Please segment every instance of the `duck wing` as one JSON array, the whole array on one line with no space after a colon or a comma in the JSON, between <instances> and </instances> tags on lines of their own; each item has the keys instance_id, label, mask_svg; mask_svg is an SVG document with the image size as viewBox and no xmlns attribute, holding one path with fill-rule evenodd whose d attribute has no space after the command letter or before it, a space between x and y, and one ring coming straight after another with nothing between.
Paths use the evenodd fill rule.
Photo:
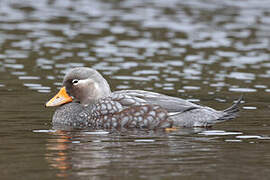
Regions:
<instances>
[{"instance_id":1,"label":"duck wing","mask_svg":"<svg viewBox=\"0 0 270 180\"><path fill-rule=\"evenodd\" d=\"M170 114L184 112L195 109L196 109L204 107L190 102L186 100L180 98L168 96L166 95L152 92L140 90L123 90L121 91L116 91L113 93L114 95L119 94L126 95L140 100L147 104L154 105L158 105L168 111Z\"/></svg>"},{"instance_id":2,"label":"duck wing","mask_svg":"<svg viewBox=\"0 0 270 180\"><path fill-rule=\"evenodd\" d=\"M91 109L88 123L88 127L89 126L97 128L97 127L101 127L109 129L114 128L142 128L153 129L160 128L171 127L173 122L168 118L168 113L165 109L160 106L152 104L147 103L144 99L139 98L135 96L131 96L123 93L113 93L112 95L98 100L95 104L91 105L89 109Z\"/></svg>"},{"instance_id":3,"label":"duck wing","mask_svg":"<svg viewBox=\"0 0 270 180\"><path fill-rule=\"evenodd\" d=\"M139 90L125 90L121 91L117 91L113 94L124 94L134 98L138 98L145 101L146 104L157 105L164 109L168 112L169 119L173 121L173 126L180 127L207 127L211 126L216 123L225 121L233 119L238 115L239 110L239 106L243 97L242 96L230 107L224 110L219 111L209 107L205 106L201 106L187 101L183 99L169 96L157 93Z\"/></svg>"}]
</instances>

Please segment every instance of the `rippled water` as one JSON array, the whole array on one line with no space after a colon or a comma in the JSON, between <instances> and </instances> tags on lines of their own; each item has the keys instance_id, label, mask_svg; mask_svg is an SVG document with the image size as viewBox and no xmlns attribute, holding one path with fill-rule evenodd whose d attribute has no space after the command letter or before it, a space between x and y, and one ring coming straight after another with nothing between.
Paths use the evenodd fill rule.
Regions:
<instances>
[{"instance_id":1,"label":"rippled water","mask_svg":"<svg viewBox=\"0 0 270 180\"><path fill-rule=\"evenodd\" d=\"M0 142L0 169L1 179L96 179L177 179L181 178L198 179L269 179L270 151L269 95L270 89L269 81L270 77L270 0L261 0L233 1L203 0L181 1L174 0L162 1L128 0L124 1L52 0L0 0ZM62 130L53 130L50 123L54 109L45 109L44 104L60 87L63 76L68 69L78 66L93 67L101 72L109 82L113 90L130 89L143 89L180 97L219 109L227 107L243 93L245 102L240 117L232 121L216 125L210 129L180 129L176 131L140 132L135 131L127 132L84 131L68 129Z\"/></svg>"}]
</instances>

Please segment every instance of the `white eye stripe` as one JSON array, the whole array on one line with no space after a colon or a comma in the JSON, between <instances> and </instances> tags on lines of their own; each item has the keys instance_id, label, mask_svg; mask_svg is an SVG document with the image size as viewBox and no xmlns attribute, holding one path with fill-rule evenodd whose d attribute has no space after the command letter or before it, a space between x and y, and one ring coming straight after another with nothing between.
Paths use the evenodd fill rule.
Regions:
<instances>
[{"instance_id":1,"label":"white eye stripe","mask_svg":"<svg viewBox=\"0 0 270 180\"><path fill-rule=\"evenodd\" d=\"M72 81L73 82L71 83L75 85L79 83L79 80L77 79L73 79Z\"/></svg>"}]
</instances>

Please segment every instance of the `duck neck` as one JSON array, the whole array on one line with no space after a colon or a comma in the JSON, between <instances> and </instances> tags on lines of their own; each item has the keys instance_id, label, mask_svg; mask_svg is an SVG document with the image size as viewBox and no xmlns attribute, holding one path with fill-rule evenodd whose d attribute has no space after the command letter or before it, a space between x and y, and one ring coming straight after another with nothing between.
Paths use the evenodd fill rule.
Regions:
<instances>
[{"instance_id":1,"label":"duck neck","mask_svg":"<svg viewBox=\"0 0 270 180\"><path fill-rule=\"evenodd\" d=\"M94 89L92 86L91 90L92 89L91 91L87 91L83 93L85 97L82 97L80 103L83 105L90 105L94 104L100 99L111 95L111 92L109 84L108 85L107 81L101 81L103 82L95 83L94 84Z\"/></svg>"}]
</instances>

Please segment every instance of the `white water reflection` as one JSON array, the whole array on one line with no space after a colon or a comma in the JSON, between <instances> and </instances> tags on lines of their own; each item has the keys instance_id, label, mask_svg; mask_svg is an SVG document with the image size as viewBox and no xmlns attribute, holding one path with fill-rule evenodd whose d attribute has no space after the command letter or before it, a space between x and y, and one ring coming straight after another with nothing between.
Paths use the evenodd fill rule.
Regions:
<instances>
[{"instance_id":1,"label":"white water reflection","mask_svg":"<svg viewBox=\"0 0 270 180\"><path fill-rule=\"evenodd\" d=\"M269 55L270 5L269 0L226 1L208 0L179 1L175 0L161 1L127 0L123 1L65 0L54 1L48 0L26 0L0 0L0 52L1 134L3 161L1 179L19 179L23 176L29 179L36 179L36 169L40 176L48 179L63 178L87 179L91 177L97 179L115 178L126 179L184 179L188 178L199 179L206 177L210 179L236 179L247 176L253 179L263 179L270 173L267 167L269 160L266 155L270 151L267 145L269 138L269 86L270 70ZM70 130L63 131L51 130L51 114L53 110L43 109L44 102L62 86L62 80L66 70L79 66L86 66L95 68L101 72L109 82L113 90L130 89L144 89L180 97L199 103L222 109L244 92L245 103L238 119L217 125L219 130L208 129L192 130L183 129L166 135L144 135L140 133L120 135L115 135L105 132L95 132L77 133Z\"/></svg>"},{"instance_id":2,"label":"white water reflection","mask_svg":"<svg viewBox=\"0 0 270 180\"><path fill-rule=\"evenodd\" d=\"M252 93L250 92L255 92L258 90L251 88L243 88L237 87L236 87L229 88L229 91L238 92L247 92Z\"/></svg>"},{"instance_id":3,"label":"white water reflection","mask_svg":"<svg viewBox=\"0 0 270 180\"><path fill-rule=\"evenodd\" d=\"M270 140L270 137L269 136L265 136L251 135L242 135L240 136L236 136L236 138L243 139L257 139L266 140Z\"/></svg>"},{"instance_id":4,"label":"white water reflection","mask_svg":"<svg viewBox=\"0 0 270 180\"><path fill-rule=\"evenodd\" d=\"M204 131L198 134L210 136L214 136L218 135L216 136L222 136L233 135L244 134L241 132L228 132L221 130L211 130L207 131Z\"/></svg>"}]
</instances>

